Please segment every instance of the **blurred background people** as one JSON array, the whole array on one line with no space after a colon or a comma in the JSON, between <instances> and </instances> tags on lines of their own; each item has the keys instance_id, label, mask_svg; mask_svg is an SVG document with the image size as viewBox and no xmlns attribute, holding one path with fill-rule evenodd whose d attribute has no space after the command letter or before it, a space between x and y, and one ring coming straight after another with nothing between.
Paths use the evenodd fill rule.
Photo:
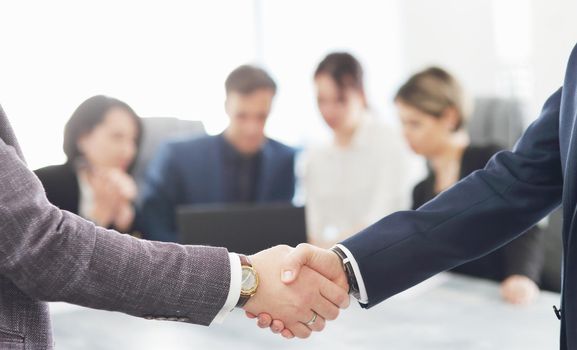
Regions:
<instances>
[{"instance_id":1,"label":"blurred background people","mask_svg":"<svg viewBox=\"0 0 577 350\"><path fill-rule=\"evenodd\" d=\"M100 226L116 229L121 232L130 232L133 224L134 216L133 202L137 194L137 188L130 174L138 153L142 131L141 120L129 105L115 98L99 95L87 99L76 109L66 124L64 132L64 151L68 160L63 164L45 167L34 171L41 181L52 204L90 220Z\"/></svg>"},{"instance_id":2,"label":"blurred background people","mask_svg":"<svg viewBox=\"0 0 577 350\"><path fill-rule=\"evenodd\" d=\"M294 150L286 145L271 139L265 135L265 128L277 88L276 84L266 71L255 66L243 65L231 72L225 82L226 96L225 109L229 119L229 124L225 131L219 135L177 140L168 143L161 148L149 168L145 181L142 206L138 215L138 227L146 237L153 240L176 241L178 237L175 217L178 206L187 205L251 204L260 203L291 202L295 192Z\"/></svg>"},{"instance_id":3,"label":"blurred background people","mask_svg":"<svg viewBox=\"0 0 577 350\"><path fill-rule=\"evenodd\" d=\"M332 140L328 144L313 148L304 157L304 173L303 182L306 198L308 235L311 243L324 247L328 247L367 226L386 215L409 207L410 203L409 163L407 159L408 153L400 133L380 121L370 109L365 92L363 70L358 60L349 53L337 52L328 55L320 62L314 74L318 108L323 119L332 132Z\"/></svg>"},{"instance_id":4,"label":"blurred background people","mask_svg":"<svg viewBox=\"0 0 577 350\"><path fill-rule=\"evenodd\" d=\"M412 150L426 158L429 170L427 177L413 189L413 206L414 210L474 171L483 168L490 158L501 149L498 145L478 146L470 143L464 128L464 123L469 112L463 90L460 85L453 76L441 68L431 67L412 76L399 90L394 99L404 130L404 134ZM532 302L539 293L538 285L543 264L543 232L536 226L523 236L489 255L456 268L453 271L470 275L500 281L502 297L507 301L516 304L524 304Z\"/></svg>"}]
</instances>

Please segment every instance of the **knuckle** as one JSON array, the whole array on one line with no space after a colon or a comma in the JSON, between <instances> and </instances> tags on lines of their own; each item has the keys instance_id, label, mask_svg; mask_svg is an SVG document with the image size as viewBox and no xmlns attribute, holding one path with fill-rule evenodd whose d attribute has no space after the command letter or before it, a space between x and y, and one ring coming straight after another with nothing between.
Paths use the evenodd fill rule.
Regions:
<instances>
[{"instance_id":1,"label":"knuckle","mask_svg":"<svg viewBox=\"0 0 577 350\"><path fill-rule=\"evenodd\" d=\"M349 291L349 285L347 280L346 277L342 276L344 277L339 278L335 283L342 289L347 291L348 289Z\"/></svg>"},{"instance_id":2,"label":"knuckle","mask_svg":"<svg viewBox=\"0 0 577 350\"><path fill-rule=\"evenodd\" d=\"M346 303L349 298L348 295L347 295L343 293L339 293L336 297L336 300L338 305L342 305Z\"/></svg>"},{"instance_id":3,"label":"knuckle","mask_svg":"<svg viewBox=\"0 0 577 350\"><path fill-rule=\"evenodd\" d=\"M297 245L296 249L300 251L308 251L310 249L310 245L306 243L301 243Z\"/></svg>"}]
</instances>

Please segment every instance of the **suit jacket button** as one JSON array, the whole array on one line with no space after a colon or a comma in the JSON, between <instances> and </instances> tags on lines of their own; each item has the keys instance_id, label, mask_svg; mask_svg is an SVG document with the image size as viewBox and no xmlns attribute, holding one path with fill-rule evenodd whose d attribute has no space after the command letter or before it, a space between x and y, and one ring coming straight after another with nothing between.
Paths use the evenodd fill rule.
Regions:
<instances>
[{"instance_id":1,"label":"suit jacket button","mask_svg":"<svg viewBox=\"0 0 577 350\"><path fill-rule=\"evenodd\" d=\"M153 320L154 318L154 317L150 315L146 315L145 317L144 315L144 319L149 320Z\"/></svg>"},{"instance_id":2,"label":"suit jacket button","mask_svg":"<svg viewBox=\"0 0 577 350\"><path fill-rule=\"evenodd\" d=\"M177 321L180 319L177 317L170 317L169 316L168 321Z\"/></svg>"},{"instance_id":3,"label":"suit jacket button","mask_svg":"<svg viewBox=\"0 0 577 350\"><path fill-rule=\"evenodd\" d=\"M187 317L182 317L177 319L179 320L177 321L184 322L188 322L191 320Z\"/></svg>"},{"instance_id":4,"label":"suit jacket button","mask_svg":"<svg viewBox=\"0 0 577 350\"><path fill-rule=\"evenodd\" d=\"M168 319L165 317L156 317L156 320L162 321L166 321Z\"/></svg>"}]
</instances>

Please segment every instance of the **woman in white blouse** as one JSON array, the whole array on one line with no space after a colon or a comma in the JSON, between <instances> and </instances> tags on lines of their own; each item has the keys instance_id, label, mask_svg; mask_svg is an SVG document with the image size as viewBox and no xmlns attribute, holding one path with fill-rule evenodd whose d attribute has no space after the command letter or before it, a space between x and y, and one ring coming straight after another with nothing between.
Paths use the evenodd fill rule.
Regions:
<instances>
[{"instance_id":1,"label":"woman in white blouse","mask_svg":"<svg viewBox=\"0 0 577 350\"><path fill-rule=\"evenodd\" d=\"M333 140L328 144L305 152L303 182L306 198L308 235L310 242L323 247L327 247L357 232L390 213L410 207L410 191L413 183L409 179L410 155L401 134L380 121L370 112L364 91L362 67L355 57L347 53L331 53L318 66L314 76L319 110L325 122L333 130Z\"/></svg>"}]
</instances>

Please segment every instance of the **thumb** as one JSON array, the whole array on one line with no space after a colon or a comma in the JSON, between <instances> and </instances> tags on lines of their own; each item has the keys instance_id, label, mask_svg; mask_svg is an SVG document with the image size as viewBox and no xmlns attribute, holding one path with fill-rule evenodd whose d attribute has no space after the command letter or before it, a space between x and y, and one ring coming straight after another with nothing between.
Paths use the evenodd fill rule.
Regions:
<instances>
[{"instance_id":1,"label":"thumb","mask_svg":"<svg viewBox=\"0 0 577 350\"><path fill-rule=\"evenodd\" d=\"M286 284L290 284L297 278L300 271L304 265L321 274L321 275L345 289L348 289L348 285L341 260L335 253L329 250L320 248L309 244L300 244L285 257L284 264L282 270L281 280Z\"/></svg>"},{"instance_id":2,"label":"thumb","mask_svg":"<svg viewBox=\"0 0 577 350\"><path fill-rule=\"evenodd\" d=\"M281 281L286 284L289 284L296 280L300 271L303 266L308 264L311 259L312 251L308 245L304 244L300 244L295 248L284 258L283 267L281 271Z\"/></svg>"}]
</instances>

